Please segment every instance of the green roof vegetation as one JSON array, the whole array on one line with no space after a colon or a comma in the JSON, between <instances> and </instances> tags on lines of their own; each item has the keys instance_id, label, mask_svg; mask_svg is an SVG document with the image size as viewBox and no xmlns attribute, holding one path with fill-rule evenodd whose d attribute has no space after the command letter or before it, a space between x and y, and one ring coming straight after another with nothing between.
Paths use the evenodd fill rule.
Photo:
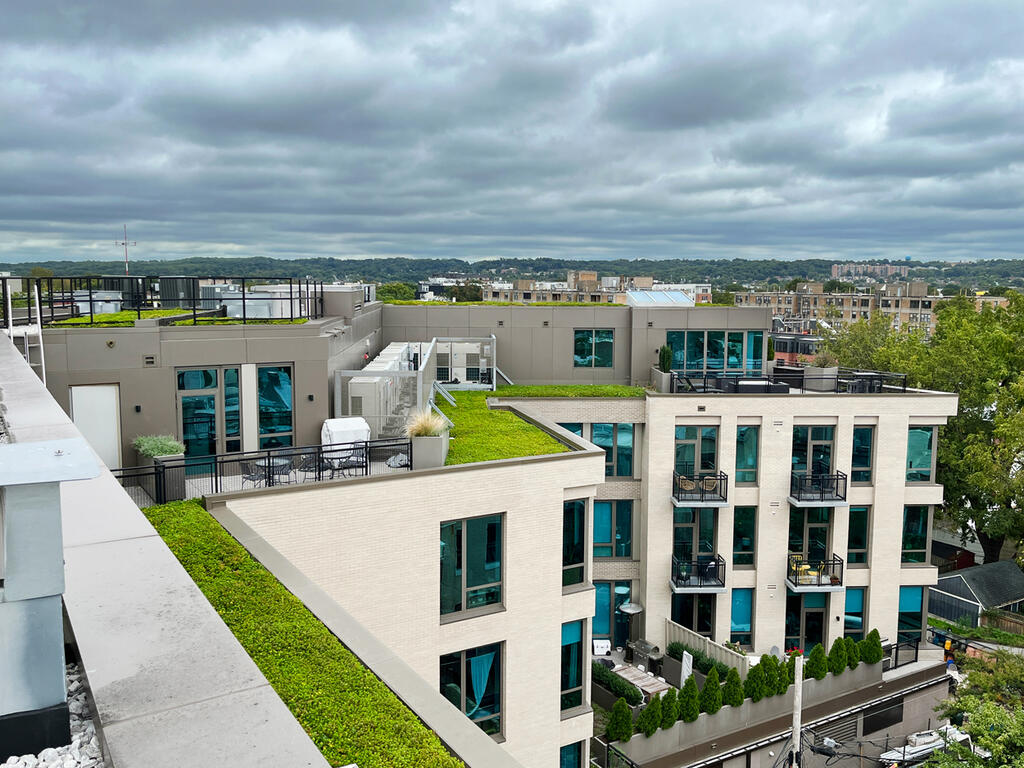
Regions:
<instances>
[{"instance_id":1,"label":"green roof vegetation","mask_svg":"<svg viewBox=\"0 0 1024 768\"><path fill-rule=\"evenodd\" d=\"M569 448L544 431L508 411L488 409L486 401L492 392L456 391L450 393L456 402L457 408L440 399L437 404L454 425L450 432L450 445L446 465L453 465L520 457L567 452Z\"/></svg>"},{"instance_id":2,"label":"green roof vegetation","mask_svg":"<svg viewBox=\"0 0 1024 768\"><path fill-rule=\"evenodd\" d=\"M137 319L145 319L180 316L186 313L180 309L156 309L152 310L143 310L141 314L133 310L126 310L117 312L93 314L91 323L89 314L58 320L47 324L51 327L81 326L100 327L132 327Z\"/></svg>"},{"instance_id":3,"label":"green roof vegetation","mask_svg":"<svg viewBox=\"0 0 1024 768\"><path fill-rule=\"evenodd\" d=\"M194 323L192 319L175 320L172 324L176 326L207 325L239 325L243 324L242 318L198 317ZM308 322L308 318L249 318L245 320L244 324L249 325L280 325L303 324Z\"/></svg>"},{"instance_id":4,"label":"green roof vegetation","mask_svg":"<svg viewBox=\"0 0 1024 768\"><path fill-rule=\"evenodd\" d=\"M645 388L637 386L617 385L511 385L498 388L494 396L503 397L573 398L639 398L645 396Z\"/></svg>"},{"instance_id":5,"label":"green roof vegetation","mask_svg":"<svg viewBox=\"0 0 1024 768\"><path fill-rule=\"evenodd\" d=\"M628 305L607 302L603 303L571 302L523 302L501 301L482 301L448 302L416 300L384 300L383 303L407 306L458 307L473 306L504 306L527 307L574 307L578 308L609 307L624 308Z\"/></svg>"},{"instance_id":6,"label":"green roof vegetation","mask_svg":"<svg viewBox=\"0 0 1024 768\"><path fill-rule=\"evenodd\" d=\"M1010 632L995 627L985 626L971 627L966 624L947 622L937 618L929 616L927 620L929 626L969 639L1016 647L1024 647L1024 635Z\"/></svg>"},{"instance_id":7,"label":"green roof vegetation","mask_svg":"<svg viewBox=\"0 0 1024 768\"><path fill-rule=\"evenodd\" d=\"M410 768L427 765L442 768L465 768L462 762L448 753L438 738L295 597L262 566L194 500L149 507L143 512L331 765L357 764L362 768Z\"/></svg>"}]
</instances>

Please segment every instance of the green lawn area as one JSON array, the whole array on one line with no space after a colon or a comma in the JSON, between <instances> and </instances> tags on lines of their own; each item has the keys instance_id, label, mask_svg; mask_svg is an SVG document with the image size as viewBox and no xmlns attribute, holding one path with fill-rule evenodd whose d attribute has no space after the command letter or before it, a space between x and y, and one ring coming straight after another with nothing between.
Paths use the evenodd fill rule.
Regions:
<instances>
[{"instance_id":1,"label":"green lawn area","mask_svg":"<svg viewBox=\"0 0 1024 768\"><path fill-rule=\"evenodd\" d=\"M928 620L928 626L947 631L962 637L991 643L1016 647L1024 647L1024 635L1009 632L997 628L982 626L974 628L944 621L930 616Z\"/></svg>"},{"instance_id":2,"label":"green lawn area","mask_svg":"<svg viewBox=\"0 0 1024 768\"><path fill-rule=\"evenodd\" d=\"M82 316L58 320L48 324L50 327L70 326L115 327L131 327L140 316L136 311L127 310L111 313L94 314L92 324L88 314ZM178 309L157 309L153 310L142 310L141 319L159 318L184 315L185 311Z\"/></svg>"},{"instance_id":3,"label":"green lawn area","mask_svg":"<svg viewBox=\"0 0 1024 768\"><path fill-rule=\"evenodd\" d=\"M196 319L195 323L190 319L179 320L171 323L176 326L207 325L242 325L244 321L240 318L201 317ZM308 323L308 318L297 318L293 319L289 318L248 318L244 324L249 325L294 325Z\"/></svg>"},{"instance_id":4,"label":"green lawn area","mask_svg":"<svg viewBox=\"0 0 1024 768\"><path fill-rule=\"evenodd\" d=\"M639 398L645 396L645 388L637 386L617 385L546 385L526 386L511 385L498 388L494 396L503 397L575 398Z\"/></svg>"},{"instance_id":5,"label":"green lawn area","mask_svg":"<svg viewBox=\"0 0 1024 768\"><path fill-rule=\"evenodd\" d=\"M359 764L360 768L416 768L424 766L443 768L465 768L462 762L448 753L437 737L298 600L261 565L194 500L146 508L143 512L331 765Z\"/></svg>"},{"instance_id":6,"label":"green lawn area","mask_svg":"<svg viewBox=\"0 0 1024 768\"><path fill-rule=\"evenodd\" d=\"M455 408L440 398L437 404L454 425L450 432L450 446L446 465L453 465L510 458L561 453L569 450L566 446L545 432L508 411L487 409L487 396L493 396L492 392L457 391L451 393L457 404Z\"/></svg>"},{"instance_id":7,"label":"green lawn area","mask_svg":"<svg viewBox=\"0 0 1024 768\"><path fill-rule=\"evenodd\" d=\"M382 303L405 306L461 307L472 306L500 306L531 307L562 307L593 308L610 307L624 308L626 304L606 303L562 302L534 302L486 301L454 302L425 301L420 300L387 300Z\"/></svg>"}]
</instances>

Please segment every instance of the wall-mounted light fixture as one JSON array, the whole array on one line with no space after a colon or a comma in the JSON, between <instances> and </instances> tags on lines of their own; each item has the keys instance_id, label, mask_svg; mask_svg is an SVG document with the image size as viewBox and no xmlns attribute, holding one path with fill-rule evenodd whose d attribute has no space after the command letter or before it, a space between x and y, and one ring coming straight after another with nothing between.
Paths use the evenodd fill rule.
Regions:
<instances>
[{"instance_id":1,"label":"wall-mounted light fixture","mask_svg":"<svg viewBox=\"0 0 1024 768\"><path fill-rule=\"evenodd\" d=\"M134 409L136 413L140 413L142 409L141 406L142 405L136 405L135 404Z\"/></svg>"},{"instance_id":2,"label":"wall-mounted light fixture","mask_svg":"<svg viewBox=\"0 0 1024 768\"><path fill-rule=\"evenodd\" d=\"M314 401L314 395L312 394L310 394L307 396L309 401L312 402Z\"/></svg>"}]
</instances>

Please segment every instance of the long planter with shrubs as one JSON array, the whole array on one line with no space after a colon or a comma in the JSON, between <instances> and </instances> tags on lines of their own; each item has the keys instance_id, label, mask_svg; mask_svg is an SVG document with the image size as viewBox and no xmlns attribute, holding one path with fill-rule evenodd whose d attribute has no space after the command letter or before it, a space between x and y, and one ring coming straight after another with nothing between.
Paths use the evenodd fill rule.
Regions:
<instances>
[{"instance_id":1,"label":"long planter with shrubs","mask_svg":"<svg viewBox=\"0 0 1024 768\"><path fill-rule=\"evenodd\" d=\"M592 667L593 682L607 689L614 695L625 700L628 705L633 706L639 705L643 699L643 695L638 688L614 673L614 672L598 662L593 662Z\"/></svg>"}]
</instances>

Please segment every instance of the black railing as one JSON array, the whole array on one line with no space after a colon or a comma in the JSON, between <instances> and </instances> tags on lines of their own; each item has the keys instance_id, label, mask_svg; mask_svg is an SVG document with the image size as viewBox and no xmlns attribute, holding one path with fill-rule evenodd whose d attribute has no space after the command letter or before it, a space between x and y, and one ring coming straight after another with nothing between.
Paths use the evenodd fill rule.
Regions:
<instances>
[{"instance_id":1,"label":"black railing","mask_svg":"<svg viewBox=\"0 0 1024 768\"><path fill-rule=\"evenodd\" d=\"M682 472L673 472L673 498L680 502L699 503L723 503L727 502L728 486L728 476L723 472L691 470Z\"/></svg>"},{"instance_id":2,"label":"black railing","mask_svg":"<svg viewBox=\"0 0 1024 768\"><path fill-rule=\"evenodd\" d=\"M754 394L787 393L793 390L809 392L838 393L882 393L907 392L907 378L905 374L842 368L837 369L835 373L811 373L798 366L778 367L769 374L754 373L749 375L737 372L707 373L700 371L672 371L671 393L739 393Z\"/></svg>"},{"instance_id":3,"label":"black railing","mask_svg":"<svg viewBox=\"0 0 1024 768\"><path fill-rule=\"evenodd\" d=\"M823 559L807 558L797 555L789 555L787 569L787 580L796 587L827 587L843 586L844 561L837 555Z\"/></svg>"},{"instance_id":4,"label":"black railing","mask_svg":"<svg viewBox=\"0 0 1024 768\"><path fill-rule=\"evenodd\" d=\"M334 444L272 449L256 452L225 454L159 460L151 466L116 469L112 472L136 503L140 506L233 491L409 471L412 467L412 440L395 438Z\"/></svg>"},{"instance_id":5,"label":"black railing","mask_svg":"<svg viewBox=\"0 0 1024 768\"><path fill-rule=\"evenodd\" d=\"M839 470L831 473L803 472L792 472L791 478L790 496L797 501L806 502L826 502L845 501L847 494L847 475Z\"/></svg>"},{"instance_id":6,"label":"black railing","mask_svg":"<svg viewBox=\"0 0 1024 768\"><path fill-rule=\"evenodd\" d=\"M313 319L323 317L323 282L309 279L214 276L209 277L111 276L75 276L77 277L0 278L0 326L50 324L67 321L73 326L113 322L108 316L115 312L129 312L141 320L147 311L159 309L181 310L181 317L164 318L164 323L190 319L193 324L215 323L220 321L245 323ZM264 285L287 286L287 294L283 289L258 295ZM39 297L39 305L35 301L36 291ZM119 318L117 322L132 324Z\"/></svg>"},{"instance_id":7,"label":"black railing","mask_svg":"<svg viewBox=\"0 0 1024 768\"><path fill-rule=\"evenodd\" d=\"M674 587L680 589L693 589L710 587L717 588L725 588L725 573L726 565L723 557L719 555L708 555L691 560L673 556L671 579Z\"/></svg>"},{"instance_id":8,"label":"black railing","mask_svg":"<svg viewBox=\"0 0 1024 768\"><path fill-rule=\"evenodd\" d=\"M898 667L917 662L919 657L919 653L920 637L902 640L890 646L885 646L883 649L885 653L883 657L883 671L899 668Z\"/></svg>"},{"instance_id":9,"label":"black railing","mask_svg":"<svg viewBox=\"0 0 1024 768\"><path fill-rule=\"evenodd\" d=\"M606 754L607 758L604 768L641 768L638 764L633 761L612 744L608 744Z\"/></svg>"}]
</instances>

